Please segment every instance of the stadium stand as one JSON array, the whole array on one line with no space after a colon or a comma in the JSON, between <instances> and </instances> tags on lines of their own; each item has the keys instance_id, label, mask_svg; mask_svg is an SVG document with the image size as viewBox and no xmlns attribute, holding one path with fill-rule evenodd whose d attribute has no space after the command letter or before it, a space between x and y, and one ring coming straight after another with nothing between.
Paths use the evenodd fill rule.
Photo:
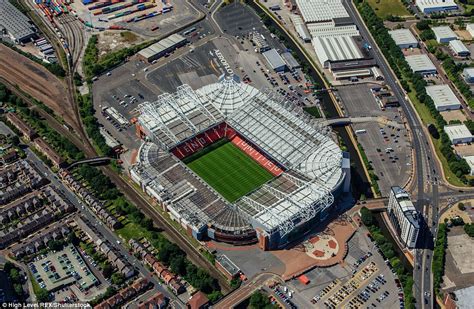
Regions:
<instances>
[{"instance_id":1,"label":"stadium stand","mask_svg":"<svg viewBox=\"0 0 474 309\"><path fill-rule=\"evenodd\" d=\"M205 86L195 91L186 85L180 86L175 94L163 94L154 102L147 102L139 105L138 129L146 139L139 151L138 162L130 171L133 179L194 237L200 240L206 237L234 244L246 244L258 241L261 248L266 250L280 248L289 243L292 233L296 233L303 225L322 220L328 215L336 197L346 186L349 170L341 151L332 138L330 130L295 106L288 103L281 97L272 92L259 91L249 85L239 82L237 78L223 76L218 83ZM223 139L228 139L272 174L274 178L230 203L189 168L184 162L206 151L199 151Z\"/></svg>"}]
</instances>

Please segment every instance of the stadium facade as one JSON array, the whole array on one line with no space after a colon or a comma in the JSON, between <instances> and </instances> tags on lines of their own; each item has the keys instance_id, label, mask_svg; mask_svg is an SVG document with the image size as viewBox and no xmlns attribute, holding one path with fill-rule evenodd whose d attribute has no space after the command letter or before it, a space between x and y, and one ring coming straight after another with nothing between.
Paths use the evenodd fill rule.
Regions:
<instances>
[{"instance_id":1,"label":"stadium facade","mask_svg":"<svg viewBox=\"0 0 474 309\"><path fill-rule=\"evenodd\" d=\"M222 76L218 82L195 90L186 85L179 86L174 94L162 93L155 102L145 102L139 106L140 112L137 124L137 132L144 141L139 150L137 162L130 170L132 179L195 238L200 240L206 237L219 241L240 245L258 242L263 250L282 248L310 227L326 218L334 206L334 199L343 191L348 190L350 181L350 167L348 155L342 152L332 137L330 129L275 93L268 91L260 91L249 85L240 82L237 77ZM272 179L249 193L230 203L189 168L183 161L201 150L223 139L229 140L273 175Z\"/></svg>"}]
</instances>

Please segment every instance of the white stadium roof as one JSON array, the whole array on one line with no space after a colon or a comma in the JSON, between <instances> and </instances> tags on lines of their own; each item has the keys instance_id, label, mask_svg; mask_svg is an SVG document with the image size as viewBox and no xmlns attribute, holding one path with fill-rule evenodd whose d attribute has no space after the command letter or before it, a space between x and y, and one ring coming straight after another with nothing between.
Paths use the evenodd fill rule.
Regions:
<instances>
[{"instance_id":1,"label":"white stadium roof","mask_svg":"<svg viewBox=\"0 0 474 309\"><path fill-rule=\"evenodd\" d=\"M153 180L148 190L156 195L163 194L168 200L167 205L181 217L193 222L194 227L210 224L223 230L246 230L251 223L253 227L260 227L268 232L279 231L282 237L294 229L295 225L310 220L330 206L334 200L332 192L338 188L344 178L342 152L330 136L330 130L319 121L304 113L300 108L286 102L284 98L273 92L262 92L233 78L221 77L220 82L194 90L186 85L180 86L175 94L162 94L156 102L147 102L139 105L141 113L137 120L154 144L144 143L139 153L139 163L134 170L134 175L139 174ZM283 173L246 196L242 197L232 205L223 198L168 152L177 145L195 135L224 122L249 140L271 158L285 168Z\"/></svg>"},{"instance_id":2,"label":"white stadium roof","mask_svg":"<svg viewBox=\"0 0 474 309\"><path fill-rule=\"evenodd\" d=\"M331 20L337 18L345 18L349 17L349 15L342 3L342 0L296 0L297 6L303 18L306 23L317 22Z\"/></svg>"},{"instance_id":3,"label":"white stadium roof","mask_svg":"<svg viewBox=\"0 0 474 309\"><path fill-rule=\"evenodd\" d=\"M418 46L418 41L409 29L398 29L394 30L388 32L392 38L395 42L397 46L413 45L411 46L415 47L417 44Z\"/></svg>"},{"instance_id":4,"label":"white stadium roof","mask_svg":"<svg viewBox=\"0 0 474 309\"><path fill-rule=\"evenodd\" d=\"M405 58L413 72L435 72L437 71L435 66L428 56L425 54L419 54L421 55L416 55L406 56Z\"/></svg>"}]
</instances>

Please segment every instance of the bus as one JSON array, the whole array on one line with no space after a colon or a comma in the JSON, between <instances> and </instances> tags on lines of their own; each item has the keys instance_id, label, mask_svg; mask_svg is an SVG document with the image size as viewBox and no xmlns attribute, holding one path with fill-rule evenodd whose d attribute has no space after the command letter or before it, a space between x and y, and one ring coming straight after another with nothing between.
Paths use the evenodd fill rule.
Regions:
<instances>
[{"instance_id":1,"label":"bus","mask_svg":"<svg viewBox=\"0 0 474 309\"><path fill-rule=\"evenodd\" d=\"M193 28L191 28L187 30L186 29L183 33L183 35L188 35L193 32L197 30L196 29L194 26Z\"/></svg>"},{"instance_id":2,"label":"bus","mask_svg":"<svg viewBox=\"0 0 474 309\"><path fill-rule=\"evenodd\" d=\"M358 134L362 134L367 133L366 129L358 129L360 130L356 130L355 133Z\"/></svg>"}]
</instances>

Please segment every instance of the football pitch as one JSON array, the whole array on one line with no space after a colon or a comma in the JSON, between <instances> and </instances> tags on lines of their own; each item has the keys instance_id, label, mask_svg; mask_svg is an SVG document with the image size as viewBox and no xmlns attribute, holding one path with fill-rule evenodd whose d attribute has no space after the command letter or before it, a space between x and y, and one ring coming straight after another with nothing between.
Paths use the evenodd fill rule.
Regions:
<instances>
[{"instance_id":1,"label":"football pitch","mask_svg":"<svg viewBox=\"0 0 474 309\"><path fill-rule=\"evenodd\" d=\"M228 142L197 158L191 162L187 163L188 167L192 170L231 203L257 188L274 177L274 176L233 144Z\"/></svg>"}]
</instances>

